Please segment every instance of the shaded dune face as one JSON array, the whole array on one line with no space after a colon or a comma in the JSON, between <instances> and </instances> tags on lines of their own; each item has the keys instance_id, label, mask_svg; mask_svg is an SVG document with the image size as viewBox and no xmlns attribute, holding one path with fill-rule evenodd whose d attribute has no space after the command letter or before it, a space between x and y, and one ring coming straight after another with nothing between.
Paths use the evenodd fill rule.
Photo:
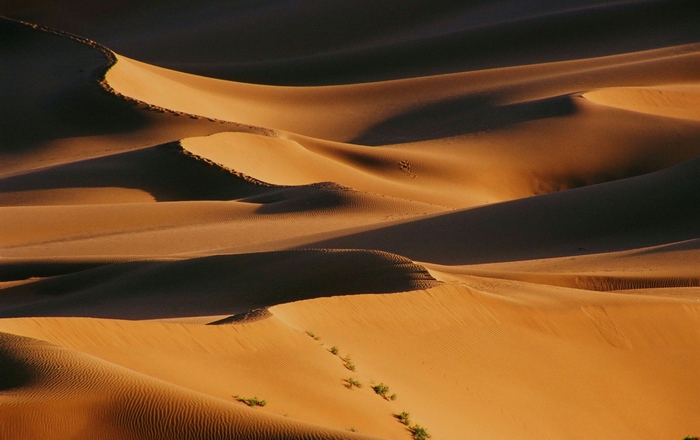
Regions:
<instances>
[{"instance_id":1,"label":"shaded dune face","mask_svg":"<svg viewBox=\"0 0 700 440\"><path fill-rule=\"evenodd\" d=\"M451 213L314 244L312 246L350 246L362 247L365 243L421 261L439 262L443 264L476 264L502 261L525 260L634 249L697 238L700 231L697 221L700 212L698 182L700 175L700 161L696 159L666 170L634 178L510 202ZM410 241L403 240L407 236L417 237Z\"/></svg>"},{"instance_id":2,"label":"shaded dune face","mask_svg":"<svg viewBox=\"0 0 700 440\"><path fill-rule=\"evenodd\" d=\"M4 103L0 122L3 135L0 141L0 153L16 153L40 146L43 141L66 137L88 136L103 133L113 134L135 130L145 125L148 121L128 104L103 92L96 82L96 71L108 64L108 60L101 52L78 42L37 31L24 25L6 20L0 20L0 32L3 36L1 62L6 66L13 66L12 75L8 74L0 87Z\"/></svg>"},{"instance_id":3,"label":"shaded dune face","mask_svg":"<svg viewBox=\"0 0 700 440\"><path fill-rule=\"evenodd\" d=\"M700 361L700 5L693 0L382 1L351 0L73 1L28 0L0 6L0 32L0 439L420 439L424 429L436 439L487 438L679 438L699 434L700 383L694 368Z\"/></svg>"},{"instance_id":4,"label":"shaded dune face","mask_svg":"<svg viewBox=\"0 0 700 440\"><path fill-rule=\"evenodd\" d=\"M423 141L431 139L452 137L477 133L489 130L497 130L533 120L567 116L575 113L576 109L571 96L563 96L528 102L501 106L491 103L487 97L481 97L477 95L446 101L416 109L385 121L372 127L352 142L365 145L381 145Z\"/></svg>"},{"instance_id":5,"label":"shaded dune face","mask_svg":"<svg viewBox=\"0 0 700 440\"><path fill-rule=\"evenodd\" d=\"M89 189L102 190L107 198L111 189L120 188L139 190L148 194L157 201L194 200L229 200L255 195L266 190L265 187L251 183L218 167L214 167L183 153L178 143L172 143L144 149L60 165L0 179L0 184L8 205L15 200L17 204L30 204L33 193L38 195L48 190L74 190L74 200L63 201L62 204L80 203L80 189ZM189 176L186 182L182 180L181 176Z\"/></svg>"},{"instance_id":6,"label":"shaded dune face","mask_svg":"<svg viewBox=\"0 0 700 440\"><path fill-rule=\"evenodd\" d=\"M570 1L563 3L540 1L494 5L487 2L462 2L444 0L428 3L412 1L385 1L380 7L364 1L297 0L281 2L208 2L205 6L184 2L153 3L145 5L116 2L100 12L77 3L60 7L29 3L15 8L9 15L68 30L98 40L124 55L160 65L207 76L250 82L299 85L349 83L453 72L521 64L575 59L696 42L699 35L696 26L697 4L691 0L614 2Z\"/></svg>"},{"instance_id":7,"label":"shaded dune face","mask_svg":"<svg viewBox=\"0 0 700 440\"><path fill-rule=\"evenodd\" d=\"M5 316L85 316L130 319L175 318L182 316L201 316L243 313L282 302L325 296L361 293L387 293L426 288L439 284L422 267L403 257L375 251L302 250L271 253L204 257L176 262L139 262L103 265L97 268L79 271L5 289L7 306L15 298L16 303L0 312ZM3 270L10 279L13 271L17 269L17 276L26 275L30 268L24 265L19 267L5 266Z\"/></svg>"}]
</instances>

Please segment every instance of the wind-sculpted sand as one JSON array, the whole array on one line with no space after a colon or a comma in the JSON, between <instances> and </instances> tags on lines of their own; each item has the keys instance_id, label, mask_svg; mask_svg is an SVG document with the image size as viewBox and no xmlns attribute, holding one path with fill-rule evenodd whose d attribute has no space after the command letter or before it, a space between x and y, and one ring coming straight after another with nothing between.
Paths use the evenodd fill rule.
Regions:
<instances>
[{"instance_id":1,"label":"wind-sculpted sand","mask_svg":"<svg viewBox=\"0 0 700 440\"><path fill-rule=\"evenodd\" d=\"M0 5L0 439L422 439L592 439L680 439L700 433L700 205L700 9L694 1L455 2L368 2L325 0L245 2L52 2L33 0Z\"/></svg>"}]
</instances>

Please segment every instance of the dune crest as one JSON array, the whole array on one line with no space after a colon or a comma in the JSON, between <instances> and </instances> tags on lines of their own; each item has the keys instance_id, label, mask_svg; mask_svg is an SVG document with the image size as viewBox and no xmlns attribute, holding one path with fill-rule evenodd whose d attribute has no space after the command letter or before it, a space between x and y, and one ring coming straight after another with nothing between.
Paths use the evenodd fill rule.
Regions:
<instances>
[{"instance_id":1,"label":"dune crest","mask_svg":"<svg viewBox=\"0 0 700 440\"><path fill-rule=\"evenodd\" d=\"M700 106L700 84L680 84L656 87L638 88L613 88L594 91L583 94L585 98L599 104L650 114L699 121L700 117L698 110Z\"/></svg>"}]
</instances>

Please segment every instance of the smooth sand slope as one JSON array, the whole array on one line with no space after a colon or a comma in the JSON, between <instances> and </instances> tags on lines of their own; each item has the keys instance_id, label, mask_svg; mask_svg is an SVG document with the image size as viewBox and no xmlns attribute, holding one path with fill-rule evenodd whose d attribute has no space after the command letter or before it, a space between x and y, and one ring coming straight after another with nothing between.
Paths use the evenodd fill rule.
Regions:
<instances>
[{"instance_id":1,"label":"smooth sand slope","mask_svg":"<svg viewBox=\"0 0 700 440\"><path fill-rule=\"evenodd\" d=\"M699 403L692 365L698 362L698 306L685 300L665 300L612 293L604 294L481 278L466 282L469 287L453 285L401 294L325 298L274 307L271 318L247 324L216 326L48 318L3 320L2 330L42 339L87 353L176 385L231 402L234 394L268 399L265 412L313 421L340 428L353 428L391 438L408 438L391 414L408 411L414 422L429 427L435 438L460 438L464 435L489 438L512 436L555 438L570 435L579 438L604 436L678 438L698 428L695 409ZM141 384L139 390L150 394L152 407L170 407L154 385ZM387 402L369 389L371 383L386 383L398 398ZM339 347L341 356L350 356L357 368L353 373L342 367L342 360L328 352L331 346ZM138 409L142 398L136 396L120 403L129 422L133 400ZM352 377L364 384L361 389L347 390L342 379ZM213 414L197 399L180 396L181 405L199 403L202 412ZM197 419L180 422L188 427L197 427ZM319 342L303 333L313 331ZM80 381L71 395L80 393ZM670 422L659 426L658 418ZM247 420L255 428L256 418Z\"/></svg>"},{"instance_id":2,"label":"smooth sand slope","mask_svg":"<svg viewBox=\"0 0 700 440\"><path fill-rule=\"evenodd\" d=\"M0 55L0 439L412 439L424 428L436 439L661 439L700 435L700 384L694 366L700 363L700 47L699 7L695 1L517 1L509 3L303 0L251 2L57 2L31 0L0 6ZM238 399L265 399L265 407L249 407ZM383 397L372 386L389 386ZM408 412L407 425L396 416Z\"/></svg>"}]
</instances>

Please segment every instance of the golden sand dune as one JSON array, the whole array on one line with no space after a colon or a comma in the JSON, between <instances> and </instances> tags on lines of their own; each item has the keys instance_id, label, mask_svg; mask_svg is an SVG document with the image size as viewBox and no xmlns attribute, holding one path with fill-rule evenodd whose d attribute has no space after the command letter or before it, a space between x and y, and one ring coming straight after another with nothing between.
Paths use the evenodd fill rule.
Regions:
<instances>
[{"instance_id":1,"label":"golden sand dune","mask_svg":"<svg viewBox=\"0 0 700 440\"><path fill-rule=\"evenodd\" d=\"M339 238L313 243L313 247L372 247L401 254L417 260L450 264L484 263L547 258L585 253L599 253L652 246L697 238L700 231L697 219L700 214L700 191L697 182L700 172L700 160L696 159L665 170L636 177L508 202L431 216L427 218L374 228Z\"/></svg>"},{"instance_id":2,"label":"golden sand dune","mask_svg":"<svg viewBox=\"0 0 700 440\"><path fill-rule=\"evenodd\" d=\"M576 424L580 437L623 435L683 436L684 429L662 426L646 416L649 410L691 430L695 423L696 389L684 385L693 381L694 372L686 366L698 362L696 349L698 306L686 300L650 300L643 297L596 293L481 278L464 281L468 287L453 285L401 294L323 298L274 307L271 318L246 324L215 326L164 323L42 318L3 320L2 329L87 353L166 382L231 402L234 393L268 399L264 411L295 418L304 413L304 418L399 438L404 435L391 413L409 412L414 422L430 426L434 436L458 438L466 430L482 437L523 434L556 437ZM369 389L370 384L386 383L397 399L386 401ZM343 367L343 360L328 351L335 345L341 357L349 356L356 368L352 373ZM342 381L350 376L364 385L360 388L347 389ZM431 371L422 381L415 381L416 371ZM543 413L550 415L546 426L536 422ZM304 332L312 330L317 342ZM619 408L612 416L610 407Z\"/></svg>"},{"instance_id":3,"label":"golden sand dune","mask_svg":"<svg viewBox=\"0 0 700 440\"><path fill-rule=\"evenodd\" d=\"M416 141L496 129L534 120L570 115L574 111L565 99L551 100L568 95L575 95L602 87L622 84L653 85L697 82L697 69L700 64L697 43L669 48L581 60L531 65L367 83L318 87L282 87L226 81L193 75L158 67L115 55L119 61L106 74L107 83L124 96L166 109L282 130L332 140L384 141L388 134L381 133L391 128L405 130ZM432 133L424 133L427 124L436 124L439 129Z\"/></svg>"},{"instance_id":4,"label":"golden sand dune","mask_svg":"<svg viewBox=\"0 0 700 440\"><path fill-rule=\"evenodd\" d=\"M151 146L186 136L210 134L225 129L219 122L179 117L175 114L152 111L145 112L133 104L106 92L98 82L113 61L113 54L108 49L82 37L42 29L36 26L0 18L0 24L4 37L0 59L3 65L14 67L3 71L3 80L0 88L3 98L2 114L0 126L3 135L0 141L0 175L5 176L29 170L111 154L116 151L132 150ZM228 124L228 129L247 129L237 124Z\"/></svg>"},{"instance_id":5,"label":"golden sand dune","mask_svg":"<svg viewBox=\"0 0 700 440\"><path fill-rule=\"evenodd\" d=\"M78 160L67 163L11 175L0 179L3 205L86 205L90 204L185 200L225 200L253 195L265 190L226 171L209 165L183 152L179 143L175 142L91 159ZM184 175L193 176L186 183L179 178Z\"/></svg>"},{"instance_id":6,"label":"golden sand dune","mask_svg":"<svg viewBox=\"0 0 700 440\"><path fill-rule=\"evenodd\" d=\"M6 307L0 313L4 316L88 316L133 319L168 318L245 313L251 310L284 302L330 295L381 292L397 292L429 287L438 284L425 269L405 258L376 251L326 250L303 250L239 255L224 255L175 261L145 261L105 264L93 269L78 271L4 289ZM9 273L14 268L7 264L4 268ZM302 269L307 267L314 268L308 273Z\"/></svg>"},{"instance_id":7,"label":"golden sand dune","mask_svg":"<svg viewBox=\"0 0 700 440\"><path fill-rule=\"evenodd\" d=\"M327 0L116 2L27 0L0 6L0 103L0 439L369 439L564 438L677 439L700 434L700 386L694 366L700 363L700 46L699 7L693 0L636 1L380 2Z\"/></svg>"},{"instance_id":8,"label":"golden sand dune","mask_svg":"<svg viewBox=\"0 0 700 440\"><path fill-rule=\"evenodd\" d=\"M237 403L228 402L141 374L87 354L33 339L3 333L0 340L3 377L2 414L3 435L9 438L99 438L113 439L130 438L156 439L165 437L189 439L334 439L369 438L250 410Z\"/></svg>"}]
</instances>

